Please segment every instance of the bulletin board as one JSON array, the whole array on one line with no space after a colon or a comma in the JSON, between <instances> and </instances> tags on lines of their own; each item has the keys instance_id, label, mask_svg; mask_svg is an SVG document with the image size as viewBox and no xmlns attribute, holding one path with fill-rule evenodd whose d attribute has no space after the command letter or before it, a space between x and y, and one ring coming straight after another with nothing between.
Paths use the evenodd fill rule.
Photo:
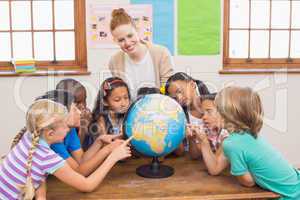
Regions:
<instances>
[{"instance_id":1,"label":"bulletin board","mask_svg":"<svg viewBox=\"0 0 300 200\"><path fill-rule=\"evenodd\" d=\"M137 27L140 38L148 41L152 41L153 36L152 25L152 5L118 5L118 7L115 5L104 5L100 3L95 2L91 2L88 7L87 12L87 38L90 48L117 48L117 46L114 42L112 36L110 32L110 26L111 14L113 9L120 8L124 8L127 13L132 17Z\"/></svg>"},{"instance_id":2,"label":"bulletin board","mask_svg":"<svg viewBox=\"0 0 300 200\"><path fill-rule=\"evenodd\" d=\"M159 44L164 46L168 48L172 55L175 51L175 37L174 39L175 31L175 23L174 0L131 0L132 5L133 4L148 4L152 5L153 11L153 41L155 44Z\"/></svg>"}]
</instances>

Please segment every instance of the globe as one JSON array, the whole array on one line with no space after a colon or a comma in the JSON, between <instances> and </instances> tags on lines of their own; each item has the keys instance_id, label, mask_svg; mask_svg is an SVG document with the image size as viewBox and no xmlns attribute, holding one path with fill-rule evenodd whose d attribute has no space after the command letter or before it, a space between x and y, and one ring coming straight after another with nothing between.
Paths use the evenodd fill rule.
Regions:
<instances>
[{"instance_id":1,"label":"globe","mask_svg":"<svg viewBox=\"0 0 300 200\"><path fill-rule=\"evenodd\" d=\"M137 151L147 156L158 157L166 155L175 150L180 144L184 138L185 134L186 117L182 107L173 99L167 96L159 94L149 94L151 95L146 95L134 102L129 109L124 121L124 131L128 138L129 137L133 136L131 143Z\"/></svg>"}]
</instances>

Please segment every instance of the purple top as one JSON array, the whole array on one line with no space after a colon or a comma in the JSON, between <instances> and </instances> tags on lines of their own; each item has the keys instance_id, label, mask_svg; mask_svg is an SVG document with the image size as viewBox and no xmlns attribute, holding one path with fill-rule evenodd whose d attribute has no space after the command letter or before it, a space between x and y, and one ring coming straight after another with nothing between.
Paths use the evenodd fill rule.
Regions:
<instances>
[{"instance_id":1,"label":"purple top","mask_svg":"<svg viewBox=\"0 0 300 200\"><path fill-rule=\"evenodd\" d=\"M28 153L32 143L31 136L27 131L19 142L8 154L0 165L0 200L7 200L20 199L20 186L24 186L26 181L27 175L27 163ZM51 149L44 139L41 138L33 155L33 159L31 173L34 188L38 188L38 187L46 178L48 174L52 174L64 165L65 161Z\"/></svg>"}]
</instances>

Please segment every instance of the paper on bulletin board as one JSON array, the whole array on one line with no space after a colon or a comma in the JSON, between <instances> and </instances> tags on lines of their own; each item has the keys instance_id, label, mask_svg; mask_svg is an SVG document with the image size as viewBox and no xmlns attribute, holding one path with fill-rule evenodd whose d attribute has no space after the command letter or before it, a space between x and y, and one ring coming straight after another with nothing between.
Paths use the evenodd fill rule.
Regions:
<instances>
[{"instance_id":1,"label":"paper on bulletin board","mask_svg":"<svg viewBox=\"0 0 300 200\"><path fill-rule=\"evenodd\" d=\"M95 2L91 2L88 7L87 16L87 26L88 33L87 37L90 48L117 48L117 46L114 42L112 36L110 32L110 26L111 14L114 9L119 8L124 8L127 13L132 17L137 27L140 38L148 41L152 41L153 34L152 31L152 5L118 5L120 6L112 5L104 5L100 3Z\"/></svg>"},{"instance_id":2,"label":"paper on bulletin board","mask_svg":"<svg viewBox=\"0 0 300 200\"><path fill-rule=\"evenodd\" d=\"M211 0L205 1L201 0L197 1L193 0L178 0L178 40L178 53L182 55L208 55L219 54L220 50L220 12L220 0Z\"/></svg>"},{"instance_id":3,"label":"paper on bulletin board","mask_svg":"<svg viewBox=\"0 0 300 200\"><path fill-rule=\"evenodd\" d=\"M164 46L168 48L171 53L174 54L174 22L174 0L131 0L132 5L133 4L151 4L153 9L153 41L155 44L159 44Z\"/></svg>"}]
</instances>

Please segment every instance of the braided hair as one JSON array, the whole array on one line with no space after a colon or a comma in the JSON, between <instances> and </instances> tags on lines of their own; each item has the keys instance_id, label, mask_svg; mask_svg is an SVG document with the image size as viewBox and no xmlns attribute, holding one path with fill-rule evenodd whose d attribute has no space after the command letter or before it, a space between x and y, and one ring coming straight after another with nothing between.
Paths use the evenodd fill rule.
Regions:
<instances>
[{"instance_id":1,"label":"braided hair","mask_svg":"<svg viewBox=\"0 0 300 200\"><path fill-rule=\"evenodd\" d=\"M74 100L74 96L69 92L64 90L58 89L54 90L52 90L47 92L43 95L40 96L36 98L36 100L47 99L48 99L61 104L68 108L69 109L71 105ZM14 138L12 142L11 149L18 143L26 132L27 130L26 126L20 130Z\"/></svg>"},{"instance_id":2,"label":"braided hair","mask_svg":"<svg viewBox=\"0 0 300 200\"><path fill-rule=\"evenodd\" d=\"M27 164L27 169L26 171L27 177L25 185L20 186L21 192L21 198L27 200L33 199L35 192L33 185L31 173L32 167L33 157L36 149L38 145L39 141L41 135L45 129L53 129L55 124L56 123L62 120L66 117L67 113L66 107L60 104L50 100L46 99L41 99L43 100L38 100L33 103L29 108L26 114L26 129L30 132L31 138L31 146L28 153ZM17 143L21 136L26 132L23 128L20 132L15 138L13 145Z\"/></svg>"}]
</instances>

